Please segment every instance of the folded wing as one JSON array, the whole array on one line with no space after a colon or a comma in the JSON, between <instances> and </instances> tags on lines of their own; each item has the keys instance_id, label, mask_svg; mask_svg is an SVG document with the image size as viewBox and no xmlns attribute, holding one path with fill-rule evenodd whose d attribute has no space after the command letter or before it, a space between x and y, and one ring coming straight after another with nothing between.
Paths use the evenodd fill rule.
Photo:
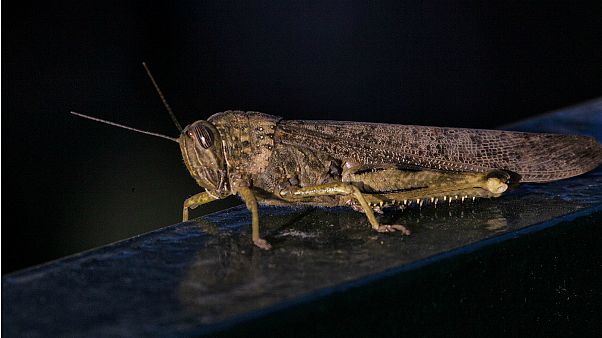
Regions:
<instances>
[{"instance_id":1,"label":"folded wing","mask_svg":"<svg viewBox=\"0 0 602 338\"><path fill-rule=\"evenodd\" d=\"M475 171L479 172L497 169L509 170L521 176L520 182L547 182L575 176L594 169L602 162L602 146L595 139L583 136L571 135L528 133L494 130L469 129L336 121L285 121L279 122L275 135L275 142L284 144L301 146L329 153L335 158L360 164L392 164L411 167L415 166L433 169L456 171Z\"/></svg>"}]
</instances>

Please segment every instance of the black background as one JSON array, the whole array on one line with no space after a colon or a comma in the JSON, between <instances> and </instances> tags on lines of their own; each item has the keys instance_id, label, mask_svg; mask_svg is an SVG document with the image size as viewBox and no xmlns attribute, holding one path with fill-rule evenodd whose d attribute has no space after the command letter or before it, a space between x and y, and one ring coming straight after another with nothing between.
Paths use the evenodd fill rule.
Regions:
<instances>
[{"instance_id":1,"label":"black background","mask_svg":"<svg viewBox=\"0 0 602 338\"><path fill-rule=\"evenodd\" d=\"M400 3L396 1L364 2L229 2L225 1L144 3L116 1L79 2L75 1L34 2L2 3L2 274L180 221L182 201L200 190L183 167L178 147L171 142L97 124L67 114L71 110L174 136L178 134L144 73L140 63L146 60L183 125L227 109L257 110L291 119L330 119L489 128L602 95L600 5L505 2Z\"/></svg>"}]
</instances>

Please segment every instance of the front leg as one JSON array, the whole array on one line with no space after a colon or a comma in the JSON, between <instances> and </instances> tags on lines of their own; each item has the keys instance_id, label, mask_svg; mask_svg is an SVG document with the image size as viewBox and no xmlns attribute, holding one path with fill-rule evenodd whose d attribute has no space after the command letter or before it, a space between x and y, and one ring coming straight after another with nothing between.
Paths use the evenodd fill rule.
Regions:
<instances>
[{"instance_id":1,"label":"front leg","mask_svg":"<svg viewBox=\"0 0 602 338\"><path fill-rule=\"evenodd\" d=\"M402 225L380 225L375 216L371 207L370 207L361 191L355 186L351 184L342 182L336 182L319 185L300 188L293 187L281 191L280 194L282 198L292 201L311 197L333 195L353 195L360 204L366 215L373 229L379 232L386 232L399 231L405 235L409 235L410 231Z\"/></svg>"},{"instance_id":2,"label":"front leg","mask_svg":"<svg viewBox=\"0 0 602 338\"><path fill-rule=\"evenodd\" d=\"M188 221L189 217L189 209L193 209L200 205L208 203L212 201L217 200L217 198L213 197L206 192L201 192L186 199L183 206L183 221Z\"/></svg>"}]
</instances>

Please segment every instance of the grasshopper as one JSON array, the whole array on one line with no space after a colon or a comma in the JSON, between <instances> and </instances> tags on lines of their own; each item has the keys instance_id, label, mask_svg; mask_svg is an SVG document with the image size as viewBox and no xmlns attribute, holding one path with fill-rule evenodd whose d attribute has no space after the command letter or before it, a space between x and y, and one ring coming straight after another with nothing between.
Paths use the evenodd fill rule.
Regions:
<instances>
[{"instance_id":1,"label":"grasshopper","mask_svg":"<svg viewBox=\"0 0 602 338\"><path fill-rule=\"evenodd\" d=\"M582 174L596 168L602 161L602 145L590 137L571 135L528 133L507 131L336 121L285 120L280 117L252 111L224 111L181 128L148 68L143 64L149 77L180 132L177 138L141 130L77 113L70 113L86 118L177 142L188 172L205 191L187 198L183 205L183 221L189 220L189 209L232 195L240 195L252 215L252 240L257 247L268 250L272 246L260 236L258 205L306 205L326 207L347 206L364 213L374 231L411 233L403 224L381 225L374 215L388 209L404 209L413 204L423 205L469 199L499 197L512 185L525 182L549 182Z\"/></svg>"}]
</instances>

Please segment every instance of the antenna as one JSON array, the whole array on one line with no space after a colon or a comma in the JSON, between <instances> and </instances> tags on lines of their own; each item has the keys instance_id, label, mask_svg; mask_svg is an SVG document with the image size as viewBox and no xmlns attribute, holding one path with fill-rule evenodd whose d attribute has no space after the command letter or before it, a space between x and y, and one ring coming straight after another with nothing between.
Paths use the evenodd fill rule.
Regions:
<instances>
[{"instance_id":1,"label":"antenna","mask_svg":"<svg viewBox=\"0 0 602 338\"><path fill-rule=\"evenodd\" d=\"M159 137L173 141L177 143L179 143L177 138L175 138L160 134L152 132L142 130L123 125L117 123L104 120L75 112L71 111L70 113L84 118L103 123L122 128L149 135Z\"/></svg>"},{"instance_id":2,"label":"antenna","mask_svg":"<svg viewBox=\"0 0 602 338\"><path fill-rule=\"evenodd\" d=\"M180 124L177 120L171 108L168 103L159 87L150 71L145 62L142 62L142 64L145 69L145 70L162 101L172 120L180 132L182 132L182 128Z\"/></svg>"}]
</instances>

